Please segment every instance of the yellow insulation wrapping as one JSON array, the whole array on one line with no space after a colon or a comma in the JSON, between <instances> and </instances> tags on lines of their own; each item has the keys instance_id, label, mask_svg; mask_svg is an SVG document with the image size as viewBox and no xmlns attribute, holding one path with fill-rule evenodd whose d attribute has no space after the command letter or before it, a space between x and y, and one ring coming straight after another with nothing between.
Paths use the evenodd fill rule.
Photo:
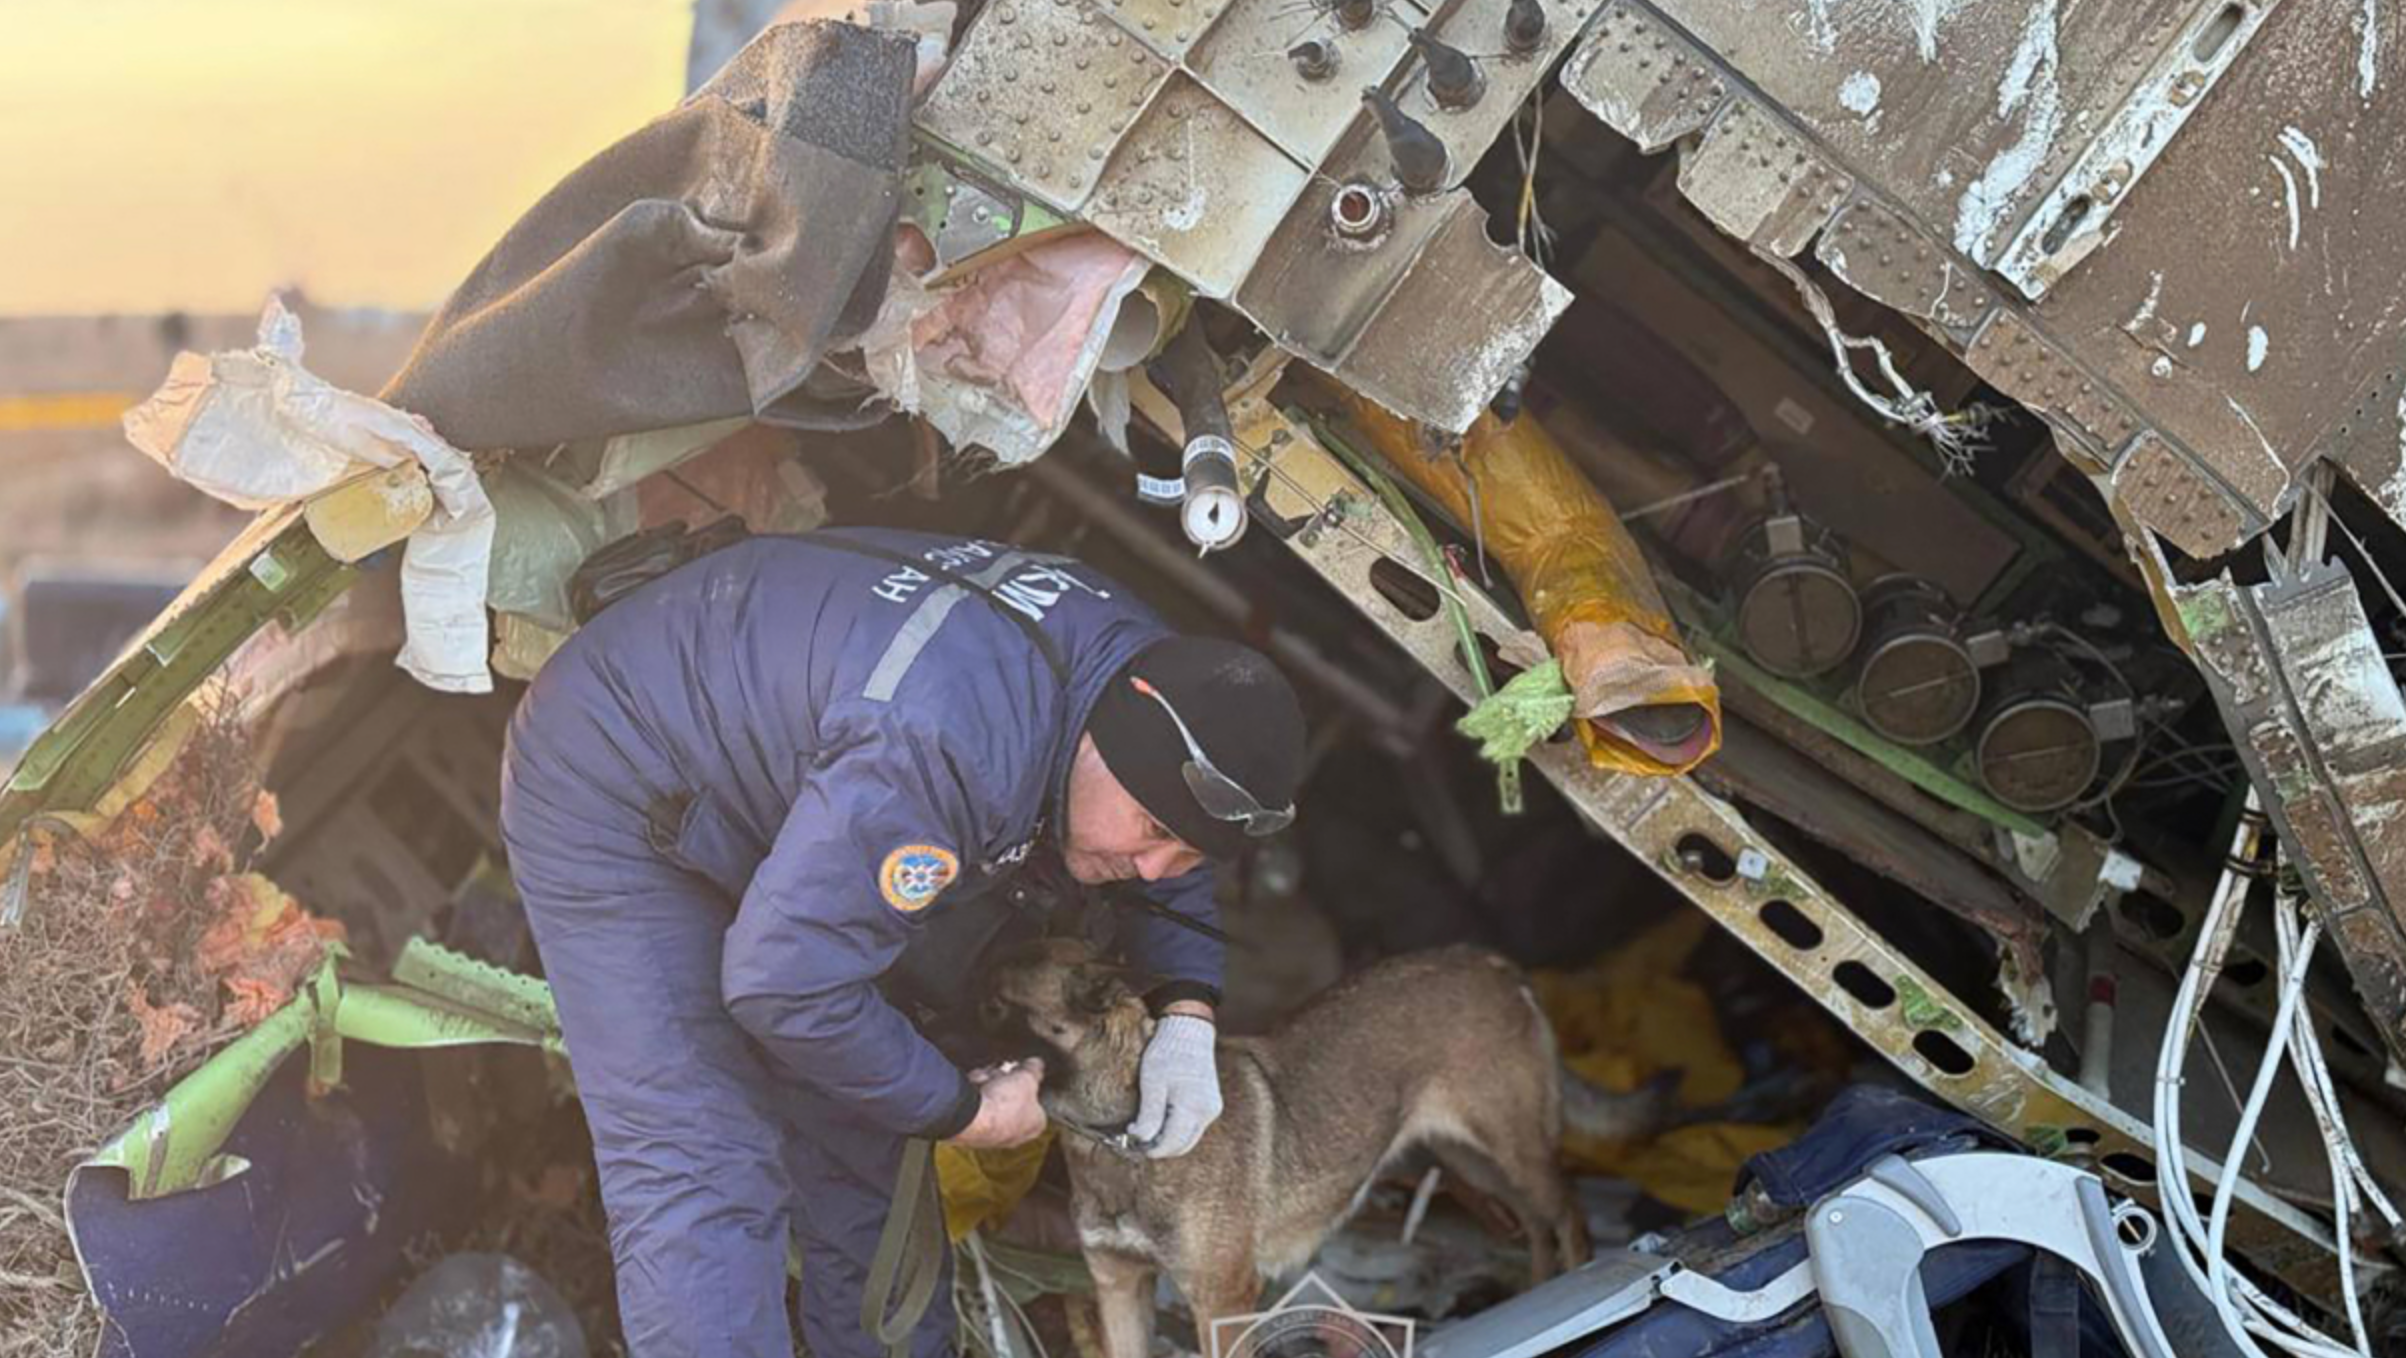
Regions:
<instances>
[{"instance_id":1,"label":"yellow insulation wrapping","mask_svg":"<svg viewBox=\"0 0 2406 1358\"><path fill-rule=\"evenodd\" d=\"M1020 1147L996 1150L968 1150L949 1144L937 1144L934 1154L948 1236L956 1243L974 1229L1000 1223L1033 1188L1054 1138L1049 1131Z\"/></svg>"},{"instance_id":2,"label":"yellow insulation wrapping","mask_svg":"<svg viewBox=\"0 0 2406 1358\"><path fill-rule=\"evenodd\" d=\"M1532 975L1539 1003L1555 1030L1565 1066L1578 1077L1607 1089L1626 1093L1667 1072L1679 1072L1678 1105L1689 1117L1704 1116L1636 1141L1609 1141L1568 1130L1562 1156L1577 1172L1609 1175L1637 1183L1652 1197L1693 1214L1712 1213L1723 1209L1739 1169L1747 1157L1789 1143L1804 1128L1710 1118L1711 1111L1741 1091L1745 1069L1723 1033L1715 1008L1704 988L1681 973L1712 924L1701 912L1683 910L1579 972L1539 971Z\"/></svg>"},{"instance_id":3,"label":"yellow insulation wrapping","mask_svg":"<svg viewBox=\"0 0 2406 1358\"><path fill-rule=\"evenodd\" d=\"M1663 776L1686 772L1719 748L1721 715L1715 679L1687 652L1638 547L1615 511L1532 415L1505 424L1488 413L1464 435L1458 453L1425 444L1418 427L1357 396L1347 396L1348 415L1385 462L1463 525L1475 525L1487 551L1502 565L1564 672L1583 742L1595 767L1634 774ZM1656 745L1608 720L1635 707L1693 705L1705 713L1703 728L1675 746Z\"/></svg>"}]
</instances>

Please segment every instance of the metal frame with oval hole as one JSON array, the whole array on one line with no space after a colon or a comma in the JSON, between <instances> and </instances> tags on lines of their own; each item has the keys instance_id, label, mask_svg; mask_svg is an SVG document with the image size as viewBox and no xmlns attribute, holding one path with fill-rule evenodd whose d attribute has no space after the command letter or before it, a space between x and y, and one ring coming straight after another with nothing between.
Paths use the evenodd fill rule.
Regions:
<instances>
[{"instance_id":1,"label":"metal frame with oval hole","mask_svg":"<svg viewBox=\"0 0 2406 1358\"><path fill-rule=\"evenodd\" d=\"M1533 747L1529 760L1590 820L1931 1093L2043 1153L2087 1158L2113 1188L2158 1207L2149 1125L2047 1068L2038 1055L2018 1047L1865 925L1743 820L1735 809L1688 778L1638 778L1593 769L1575 740ZM1383 560L1426 580L1406 531L1335 458L1262 396L1269 383L1255 381L1232 404L1251 485L1289 522L1325 522L1330 502L1344 495L1341 531L1297 532L1285 544L1460 698L1475 698L1451 622L1441 613L1415 620L1371 583L1371 571ZM2336 1300L2339 1274L2331 1235L2321 1223L2243 1181L2230 1235L2240 1252L2309 1296ZM1462 597L1477 628L1510 654L1533 641L1489 598L1463 580L1427 582ZM2217 1172L2214 1160L2191 1149L2188 1160L2201 1185ZM1808 942L1797 918L1819 934Z\"/></svg>"}]
</instances>

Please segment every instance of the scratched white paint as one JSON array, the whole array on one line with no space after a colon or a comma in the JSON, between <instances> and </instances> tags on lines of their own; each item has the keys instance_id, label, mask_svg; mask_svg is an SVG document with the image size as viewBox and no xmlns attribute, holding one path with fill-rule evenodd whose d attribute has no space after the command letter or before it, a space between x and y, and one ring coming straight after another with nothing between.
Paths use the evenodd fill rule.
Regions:
<instances>
[{"instance_id":1,"label":"scratched white paint","mask_svg":"<svg viewBox=\"0 0 2406 1358\"><path fill-rule=\"evenodd\" d=\"M2187 334L2186 341L2187 347L2194 349L2202 343L2207 333L2207 325L2202 322L2192 323Z\"/></svg>"},{"instance_id":2,"label":"scratched white paint","mask_svg":"<svg viewBox=\"0 0 2406 1358\"><path fill-rule=\"evenodd\" d=\"M1197 125L1202 119L1190 117L1184 120L1184 197L1164 210L1163 222L1170 230L1189 233L1202 223L1206 215L1210 195L1202 181L1200 167L1203 163Z\"/></svg>"},{"instance_id":3,"label":"scratched white paint","mask_svg":"<svg viewBox=\"0 0 2406 1358\"><path fill-rule=\"evenodd\" d=\"M1809 0L1807 15L1808 29L1806 36L1808 42L1819 54L1828 55L1835 50L1837 35L1833 11L1835 0Z\"/></svg>"},{"instance_id":4,"label":"scratched white paint","mask_svg":"<svg viewBox=\"0 0 2406 1358\"><path fill-rule=\"evenodd\" d=\"M2271 468L2285 480L2287 473L2272 445L2249 410L2226 392L2224 398L2229 407L2242 421L2256 438Z\"/></svg>"},{"instance_id":5,"label":"scratched white paint","mask_svg":"<svg viewBox=\"0 0 2406 1358\"><path fill-rule=\"evenodd\" d=\"M1881 93L1881 84L1877 77L1867 72L1858 71L1849 75L1841 85L1838 98L1841 106L1863 118L1872 119L1878 112Z\"/></svg>"},{"instance_id":6,"label":"scratched white paint","mask_svg":"<svg viewBox=\"0 0 2406 1358\"><path fill-rule=\"evenodd\" d=\"M1925 63L1936 60L1938 32L1942 24L1966 6L1970 0L1909 0L1918 56Z\"/></svg>"},{"instance_id":7,"label":"scratched white paint","mask_svg":"<svg viewBox=\"0 0 2406 1358\"><path fill-rule=\"evenodd\" d=\"M2317 211L2320 206L2319 173L2324 164L2317 146L2310 136L2297 126L2285 126L2279 137L2280 144L2295 158L2308 179L2308 206Z\"/></svg>"},{"instance_id":8,"label":"scratched white paint","mask_svg":"<svg viewBox=\"0 0 2406 1358\"><path fill-rule=\"evenodd\" d=\"M2250 326L2247 331L2247 371L2254 372L2260 370L2267 358L2269 346L2269 336L2262 326Z\"/></svg>"},{"instance_id":9,"label":"scratched white paint","mask_svg":"<svg viewBox=\"0 0 2406 1358\"><path fill-rule=\"evenodd\" d=\"M2398 463L2374 497L2392 519L2406 522L2406 391L2402 389L2396 413L2399 421L2398 448Z\"/></svg>"},{"instance_id":10,"label":"scratched white paint","mask_svg":"<svg viewBox=\"0 0 2406 1358\"><path fill-rule=\"evenodd\" d=\"M2268 158L2283 182L2284 189L2283 198L2288 228L2286 245L2289 250L2294 251L2298 245L2301 225L2296 179L2285 162L2276 157Z\"/></svg>"},{"instance_id":11,"label":"scratched white paint","mask_svg":"<svg viewBox=\"0 0 2406 1358\"><path fill-rule=\"evenodd\" d=\"M2150 287L2138 308L2122 327L2125 332L2137 336L2145 325L2156 318L2156 310L2163 289L2164 277L2160 271L2151 271Z\"/></svg>"},{"instance_id":12,"label":"scratched white paint","mask_svg":"<svg viewBox=\"0 0 2406 1358\"><path fill-rule=\"evenodd\" d=\"M2359 47L2357 68L2360 99L2369 101L2376 85L2378 73L2377 60L2379 39L2378 0L2362 0L2362 8L2353 22L2359 37Z\"/></svg>"},{"instance_id":13,"label":"scratched white paint","mask_svg":"<svg viewBox=\"0 0 2406 1358\"><path fill-rule=\"evenodd\" d=\"M2327 628L2306 644L2283 648L2281 667L2290 679L2309 727L2318 734L2323 749L2339 756L2378 748L2395 739L2401 725L2406 723L2406 704L2370 631L2360 626ZM2362 831L2372 829L2396 815L2394 799L2381 799L2361 808L2351 803L2348 810Z\"/></svg>"},{"instance_id":14,"label":"scratched white paint","mask_svg":"<svg viewBox=\"0 0 2406 1358\"><path fill-rule=\"evenodd\" d=\"M2171 374L2174 366L2171 359L2167 356L2159 354L2154 360L2151 366L2152 375L2159 379L2168 378Z\"/></svg>"},{"instance_id":15,"label":"scratched white paint","mask_svg":"<svg viewBox=\"0 0 2406 1358\"><path fill-rule=\"evenodd\" d=\"M2002 119L2022 114L2021 135L1992 158L1982 175L1964 192L1958 204L1954 244L1965 254L1984 262L1990 258L1989 241L2004 224L2016 197L2042 164L2062 126L2063 112L2059 75L2058 0L2041 0L2033 8L1998 91L1997 114Z\"/></svg>"}]
</instances>

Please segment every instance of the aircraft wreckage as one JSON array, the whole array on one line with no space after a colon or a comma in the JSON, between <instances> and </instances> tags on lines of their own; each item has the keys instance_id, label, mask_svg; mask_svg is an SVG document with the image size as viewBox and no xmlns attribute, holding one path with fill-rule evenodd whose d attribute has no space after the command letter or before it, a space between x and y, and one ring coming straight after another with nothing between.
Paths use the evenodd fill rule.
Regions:
<instances>
[{"instance_id":1,"label":"aircraft wreckage","mask_svg":"<svg viewBox=\"0 0 2406 1358\"><path fill-rule=\"evenodd\" d=\"M263 517L35 746L0 796L9 918L40 907L36 860L138 802L220 675L280 734L269 766L286 821L260 867L392 978L322 971L77 1172L67 1197L91 1287L131 1353L204 1353L238 1319L290 1352L395 1266L389 1251L305 1306L310 1267L270 1252L239 1278L162 1291L140 1213L179 1205L208 1230L207 1190L246 1173L225 1143L291 1056L321 1089L412 1046L558 1043L541 985L416 937L489 879L502 699L576 623L569 578L593 549L673 519L737 512L760 531L815 527L850 478L995 537L1065 531L1264 646L1381 757L1410 760L1448 694L1485 714L1509 801L1524 762L1591 828L1716 922L1928 1094L2038 1157L2039 1171L1939 1158L1844 1190L1938 1243L1993 1232L2082 1261L2132 1351L2166 1352L2152 1312L2182 1288L2212 1329L2300 1354L2363 1350L2367 1301L2395 1287L2406 1158L2406 709L2393 668L2406 623L2406 238L2393 225L2406 116L2406 8L2376 0L1777 0L988 0L981 6L879 4L840 28L703 5L689 101L564 180L495 246L379 398L310 387L297 326L272 311L256 350L186 359L128 432L173 472ZM1444 1351L1513 1354L1594 1341L1653 1300L1756 1321L1820 1297L1846 1353L1927 1340L1815 1237L1812 1275L1757 1295L1639 1256L1565 1301L1497 1307ZM1431 791L1411 793L1444 869L1467 881L1492 854ZM2061 1208L2045 1231L1971 1206L2023 1193ZM994 473L963 479L936 436ZM365 1236L321 1209L327 1239Z\"/></svg>"}]
</instances>

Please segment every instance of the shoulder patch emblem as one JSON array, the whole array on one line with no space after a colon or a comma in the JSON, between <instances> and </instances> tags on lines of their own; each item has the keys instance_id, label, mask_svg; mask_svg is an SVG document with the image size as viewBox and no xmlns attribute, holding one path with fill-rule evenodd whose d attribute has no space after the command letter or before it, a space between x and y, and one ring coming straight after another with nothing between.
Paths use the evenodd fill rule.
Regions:
<instances>
[{"instance_id":1,"label":"shoulder patch emblem","mask_svg":"<svg viewBox=\"0 0 2406 1358\"><path fill-rule=\"evenodd\" d=\"M896 848L886 856L879 873L880 890L888 904L898 911L912 913L928 906L958 875L958 860L952 852L931 844L911 844Z\"/></svg>"}]
</instances>

